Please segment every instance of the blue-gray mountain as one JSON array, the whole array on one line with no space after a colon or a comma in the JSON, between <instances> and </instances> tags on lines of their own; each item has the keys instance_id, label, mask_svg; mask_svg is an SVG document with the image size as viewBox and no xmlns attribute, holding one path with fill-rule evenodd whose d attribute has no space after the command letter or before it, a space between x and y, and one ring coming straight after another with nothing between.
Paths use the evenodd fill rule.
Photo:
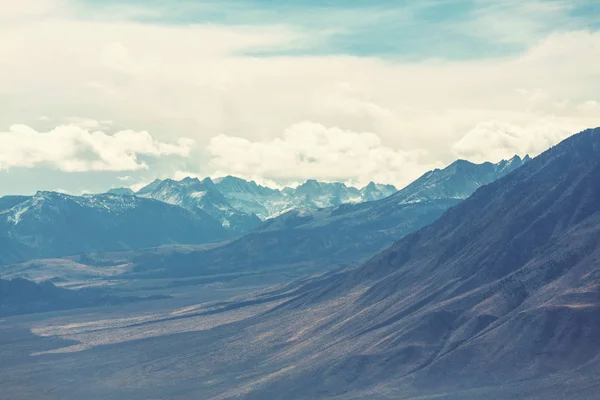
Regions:
<instances>
[{"instance_id":1,"label":"blue-gray mountain","mask_svg":"<svg viewBox=\"0 0 600 400\"><path fill-rule=\"evenodd\" d=\"M91 251L111 251L142 248L174 243L203 243L225 239L228 233L212 218L202 210L191 211L155 200L132 196L106 194L89 196L73 196L52 192L39 192L32 196L8 196L0 199L0 264L44 257L55 257Z\"/></svg>"},{"instance_id":2,"label":"blue-gray mountain","mask_svg":"<svg viewBox=\"0 0 600 400\"><path fill-rule=\"evenodd\" d=\"M298 205L313 207L374 198L395 192L394 186L371 184L361 190L334 183L322 183L310 181L296 189L281 191L267 188L238 178L226 177L214 182L208 178L203 180L188 178L179 181L169 180L157 180L135 193L131 189L118 188L101 195L72 196L53 192L40 192L33 196L6 196L0 199L0 265L43 257L57 257L84 252L125 250L170 244L198 244L218 241L245 233L259 226L261 221L253 211L257 212L263 218Z\"/></svg>"},{"instance_id":3,"label":"blue-gray mountain","mask_svg":"<svg viewBox=\"0 0 600 400\"><path fill-rule=\"evenodd\" d=\"M255 214L239 210L232 206L210 178L202 180L188 177L180 181L175 181L170 179L162 180L156 180L136 193L137 196L150 198L182 207L193 212L200 210L205 212L217 221L223 228L235 233L240 234L251 230L259 225L261 221Z\"/></svg>"},{"instance_id":4,"label":"blue-gray mountain","mask_svg":"<svg viewBox=\"0 0 600 400\"><path fill-rule=\"evenodd\" d=\"M136 195L143 197L148 197L190 209L200 208L217 220L227 229L237 233L245 233L258 226L261 221L281 214L294 208L318 208L329 207L347 203L357 203L384 198L396 192L395 186L371 183L360 190L341 183L328 183L309 180L296 188L274 189L258 185L253 181L249 181L230 176L213 180L209 178L201 180L189 177L179 181L168 179L155 181L138 191Z\"/></svg>"},{"instance_id":5,"label":"blue-gray mountain","mask_svg":"<svg viewBox=\"0 0 600 400\"><path fill-rule=\"evenodd\" d=\"M256 229L230 246L223 246L207 252L201 251L199 258L194 258L194 253L185 255L185 260L149 257L154 268L161 260L170 261L177 265L164 271L188 274L200 264L205 272L217 267L232 270L308 263L310 268L331 267L357 262L375 253L396 239L435 220L445 210L464 198L479 186L490 182L522 164L522 160L516 157L498 164L474 164L464 161L458 161L445 169L432 171L404 189L384 199L360 203L396 192L393 186L372 183L361 189L352 188L340 183L324 183L310 180L295 189L287 188L281 191L264 187L238 178L228 177L216 180L188 178L179 181L157 180L133 195L127 190L113 190L110 194L74 196L51 192L40 192L33 196L7 196L0 199L0 265L38 258L59 257L87 252L128 250L170 244L199 244L220 241ZM251 210L264 212L263 216L273 215L293 207L299 208L263 223ZM150 267L144 263L140 270Z\"/></svg>"},{"instance_id":6,"label":"blue-gray mountain","mask_svg":"<svg viewBox=\"0 0 600 400\"><path fill-rule=\"evenodd\" d=\"M173 253L163 258L150 257L137 259L137 272L157 273L162 276L197 275L228 271L248 271L287 267L319 271L325 268L356 264L367 259L400 238L434 221L448 209L473 193L478 187L492 182L519 167L530 159L516 156L510 160L494 164L490 163L476 164L461 160L455 162L443 170L430 171L405 188L385 198L372 202L342 204L338 206L318 209L295 209L264 222L260 227L236 240L219 247L182 254ZM306 191L318 196L323 185L314 181L309 181L296 190L301 192ZM328 188L336 187L343 192L343 184L328 184Z\"/></svg>"},{"instance_id":7,"label":"blue-gray mountain","mask_svg":"<svg viewBox=\"0 0 600 400\"><path fill-rule=\"evenodd\" d=\"M239 178L230 176L214 180L216 185L234 207L254 213L263 220L274 217L295 208L318 208L329 207L347 203L358 203L380 199L393 194L397 189L392 185L377 184L373 182L360 189L340 183L331 183L321 182L311 179L296 188L285 188L281 190L267 188L257 185L254 181L249 182Z\"/></svg>"}]
</instances>

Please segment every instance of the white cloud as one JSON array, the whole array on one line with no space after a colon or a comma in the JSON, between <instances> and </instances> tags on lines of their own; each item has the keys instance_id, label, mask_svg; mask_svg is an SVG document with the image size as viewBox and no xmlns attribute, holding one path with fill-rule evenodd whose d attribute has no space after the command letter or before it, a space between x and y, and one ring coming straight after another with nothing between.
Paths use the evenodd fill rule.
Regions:
<instances>
[{"instance_id":1,"label":"white cloud","mask_svg":"<svg viewBox=\"0 0 600 400\"><path fill-rule=\"evenodd\" d=\"M0 21L4 20L7 21L14 21L14 19L36 17L46 15L53 11L56 11L64 5L62 1L56 0L21 0L6 2L0 8Z\"/></svg>"},{"instance_id":2,"label":"white cloud","mask_svg":"<svg viewBox=\"0 0 600 400\"><path fill-rule=\"evenodd\" d=\"M63 119L68 123L66 124L70 125L77 126L84 129L104 129L108 128L112 125L112 121L109 120L99 121L90 118L82 117L68 117Z\"/></svg>"},{"instance_id":3,"label":"white cloud","mask_svg":"<svg viewBox=\"0 0 600 400\"><path fill-rule=\"evenodd\" d=\"M392 149L383 145L380 138L374 133L349 131L334 127L329 128L317 123L303 122L292 126L285 130L281 137L263 141L252 141L239 137L220 135L211 139L208 149L211 156L210 165L221 175L228 174L245 177L260 176L279 181L292 181L308 177L329 181L350 181L363 186L371 180L394 183L401 186L409 182L419 174L439 165L429 165L422 161L427 152L423 150L404 151Z\"/></svg>"},{"instance_id":4,"label":"white cloud","mask_svg":"<svg viewBox=\"0 0 600 400\"><path fill-rule=\"evenodd\" d=\"M591 111L600 112L600 102L598 102L593 100L589 100L579 105L580 109L587 111Z\"/></svg>"},{"instance_id":5,"label":"white cloud","mask_svg":"<svg viewBox=\"0 0 600 400\"><path fill-rule=\"evenodd\" d=\"M549 119L524 126L519 126L499 121L490 121L479 124L471 130L460 140L452 148L457 157L467 159L475 162L496 161L509 158L516 154L523 156L527 154L535 156L580 130L584 129L583 125L577 128L558 120Z\"/></svg>"},{"instance_id":6,"label":"white cloud","mask_svg":"<svg viewBox=\"0 0 600 400\"><path fill-rule=\"evenodd\" d=\"M571 19L568 17L570 12L575 6L576 1L530 0L526 1L518 0L475 0L477 6L469 21L458 23L456 29L462 30L466 34L479 36L493 42L508 44L530 44L531 40L536 40L546 34L549 27L555 28L559 27L563 29L572 27ZM552 27L552 23L557 24Z\"/></svg>"},{"instance_id":7,"label":"white cloud","mask_svg":"<svg viewBox=\"0 0 600 400\"><path fill-rule=\"evenodd\" d=\"M75 125L65 125L57 127L47 132L39 132L25 125L12 125L7 132L0 132L0 170L16 167L23 167L28 168L45 165L67 172L100 171L128 171L148 168L147 164L137 159L139 155L156 157L172 155L183 157L188 156L193 145L193 140L185 138L180 138L174 143L166 143L156 140L146 131L123 130L110 135L100 131L91 131Z\"/></svg>"},{"instance_id":8,"label":"white cloud","mask_svg":"<svg viewBox=\"0 0 600 400\"><path fill-rule=\"evenodd\" d=\"M317 178L375 180L398 183L431 167L449 163L458 155L482 161L525 152L534 153L581 128L599 125L598 107L600 51L600 33L582 30L548 35L527 21L539 11L528 5L514 27L507 17L493 27L494 35L509 43L518 42L522 31L536 42L520 54L496 59L409 61L347 56L251 57L243 53L256 48L291 47L313 39L310 32L300 33L287 26L241 27L210 25L162 25L99 17L87 22L50 10L63 9L51 0L42 0L36 14L44 13L44 18L27 18L17 24L0 24L0 36L12 39L0 42L0 126L7 126L19 120L33 126L40 114L48 117L48 121L63 121L69 115L89 116L100 121L114 121L115 125L157 132L150 142L175 143L181 135L196 141L196 149L206 148L213 163L204 163L201 152L190 152L189 162L152 171L152 176L169 176L178 169L203 176L231 173L252 177L297 179ZM366 158L365 165L345 160L340 166L318 150L304 149L318 155L321 169L308 162L285 163L278 151L292 144L303 147L281 133L303 121L314 121L309 131L323 129L330 134L309 133L309 137L326 137L332 154L340 154L336 146L348 137L370 147L369 136L357 132L373 132L379 142L364 153L354 153ZM105 161L92 149L97 165L88 160L61 166L57 155L42 157L35 165L50 164L59 169L145 168L145 164L135 157L140 151L125 152L118 150ZM107 130L89 121L70 121L83 130ZM1 149L2 161L5 167L16 162ZM15 6L12 15L32 14L25 7ZM543 16L561 11L547 8ZM153 145L160 153L165 146ZM489 135L492 145L484 143ZM339 135L329 132L339 128ZM238 149L249 149L249 155Z\"/></svg>"}]
</instances>

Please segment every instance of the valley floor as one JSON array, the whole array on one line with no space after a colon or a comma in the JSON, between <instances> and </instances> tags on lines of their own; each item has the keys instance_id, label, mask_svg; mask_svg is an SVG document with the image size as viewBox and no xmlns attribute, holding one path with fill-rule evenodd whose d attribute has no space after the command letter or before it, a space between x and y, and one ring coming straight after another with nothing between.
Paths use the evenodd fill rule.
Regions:
<instances>
[{"instance_id":1,"label":"valley floor","mask_svg":"<svg viewBox=\"0 0 600 400\"><path fill-rule=\"evenodd\" d=\"M327 381L322 392L315 392L298 386L298 379L290 380L290 387L275 386L279 392L269 392L269 383L300 371L308 387L320 370L310 371L311 354L324 345L327 337L327 318L363 293L358 291L343 298L325 302L316 307L307 306L296 310L293 321L278 311L286 301L297 300L296 285L283 285L267 288L257 285L235 286L214 284L181 286L172 298L123 306L75 310L6 318L0 321L0 383L2 398L11 399L218 399L246 398L251 399L297 398L302 399L326 398L348 399L504 399L513 398L537 400L556 399L572 400L600 398L600 379L595 368L577 375L518 382L496 386L447 391L437 389L432 392L412 385L409 378L374 387L354 385L352 375L364 373L359 365L340 372L338 381ZM238 295L235 300L226 300L234 293ZM267 318L276 312L279 318ZM332 351L323 347L323 355ZM335 358L335 352L325 356Z\"/></svg>"}]
</instances>

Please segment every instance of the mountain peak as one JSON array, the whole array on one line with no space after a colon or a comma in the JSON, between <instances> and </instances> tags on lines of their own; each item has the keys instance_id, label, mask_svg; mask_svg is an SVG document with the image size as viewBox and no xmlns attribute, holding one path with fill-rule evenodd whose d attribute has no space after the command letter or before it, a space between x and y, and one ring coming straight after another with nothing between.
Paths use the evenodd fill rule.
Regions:
<instances>
[{"instance_id":1,"label":"mountain peak","mask_svg":"<svg viewBox=\"0 0 600 400\"><path fill-rule=\"evenodd\" d=\"M515 155L509 160L508 160L509 162L522 161L521 157L519 155Z\"/></svg>"},{"instance_id":2,"label":"mountain peak","mask_svg":"<svg viewBox=\"0 0 600 400\"><path fill-rule=\"evenodd\" d=\"M320 182L315 179L308 179L300 186L316 186L320 185Z\"/></svg>"},{"instance_id":3,"label":"mountain peak","mask_svg":"<svg viewBox=\"0 0 600 400\"><path fill-rule=\"evenodd\" d=\"M183 183L188 185L196 183L200 183L200 180L196 177L193 178L188 176L189 177L186 177L181 180L180 179L180 183Z\"/></svg>"},{"instance_id":4,"label":"mountain peak","mask_svg":"<svg viewBox=\"0 0 600 400\"><path fill-rule=\"evenodd\" d=\"M377 188L377 184L376 186L375 182L371 181L365 186L365 190L366 189L372 190Z\"/></svg>"},{"instance_id":5,"label":"mountain peak","mask_svg":"<svg viewBox=\"0 0 600 400\"><path fill-rule=\"evenodd\" d=\"M457 159L451 164L447 167L446 166L445 170L454 169L458 170L471 167L478 165L472 162L464 159Z\"/></svg>"},{"instance_id":6,"label":"mountain peak","mask_svg":"<svg viewBox=\"0 0 600 400\"><path fill-rule=\"evenodd\" d=\"M115 188L109 189L106 193L106 194L119 195L134 195L135 192L132 189L128 188L120 187L122 188Z\"/></svg>"},{"instance_id":7,"label":"mountain peak","mask_svg":"<svg viewBox=\"0 0 600 400\"><path fill-rule=\"evenodd\" d=\"M243 183L256 183L253 181L248 181L242 178L230 175L226 175L228 176L221 177L214 180L215 183L224 183L228 182Z\"/></svg>"},{"instance_id":8,"label":"mountain peak","mask_svg":"<svg viewBox=\"0 0 600 400\"><path fill-rule=\"evenodd\" d=\"M66 197L70 195L68 195L63 193L52 191L41 190L37 191L33 197L36 198L51 198Z\"/></svg>"}]
</instances>

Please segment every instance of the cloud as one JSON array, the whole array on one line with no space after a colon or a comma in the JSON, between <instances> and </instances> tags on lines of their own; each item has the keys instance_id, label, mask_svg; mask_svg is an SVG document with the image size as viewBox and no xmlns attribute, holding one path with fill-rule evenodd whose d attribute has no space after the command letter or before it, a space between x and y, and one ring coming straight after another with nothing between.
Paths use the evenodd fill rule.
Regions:
<instances>
[{"instance_id":1,"label":"cloud","mask_svg":"<svg viewBox=\"0 0 600 400\"><path fill-rule=\"evenodd\" d=\"M188 156L194 143L191 139L183 138L177 139L175 143L167 143L156 140L146 131L123 130L110 135L100 131L91 131L75 125L65 125L59 126L47 132L39 132L32 128L25 125L12 125L7 132L0 132L0 171L15 167L29 168L46 165L67 172L104 171L130 171L149 168L145 162L138 160L138 156L158 157L171 155L182 157Z\"/></svg>"},{"instance_id":2,"label":"cloud","mask_svg":"<svg viewBox=\"0 0 600 400\"><path fill-rule=\"evenodd\" d=\"M529 0L525 2L518 0L497 0L493 2L485 0L476 0L470 20L457 24L456 28L462 31L466 34L475 35L487 40L489 44L528 45L548 34L558 26L562 29L572 29L583 22L582 19L572 18L571 11L578 9L577 1L549 0Z\"/></svg>"},{"instance_id":3,"label":"cloud","mask_svg":"<svg viewBox=\"0 0 600 400\"><path fill-rule=\"evenodd\" d=\"M244 177L259 176L278 181L293 181L308 177L329 181L348 181L363 185L372 180L404 185L426 170L440 165L428 165L423 163L423 158L427 153L423 150L404 151L385 147L377 134L366 132L355 132L334 127L326 127L318 123L302 122L287 128L280 137L264 141L251 141L245 138L220 135L211 139L208 149L211 156L210 165L221 175L231 174Z\"/></svg>"},{"instance_id":4,"label":"cloud","mask_svg":"<svg viewBox=\"0 0 600 400\"><path fill-rule=\"evenodd\" d=\"M579 108L586 111L591 111L600 112L600 102L592 100L589 100L585 102L581 104L580 104Z\"/></svg>"},{"instance_id":5,"label":"cloud","mask_svg":"<svg viewBox=\"0 0 600 400\"><path fill-rule=\"evenodd\" d=\"M112 125L112 121L107 120L103 121L98 121L90 118L80 117L68 117L64 119L67 123L69 125L77 126L84 129L103 129L108 128Z\"/></svg>"},{"instance_id":6,"label":"cloud","mask_svg":"<svg viewBox=\"0 0 600 400\"><path fill-rule=\"evenodd\" d=\"M600 32L569 24L553 23L563 11L547 2L506 0L489 5L474 21L482 27L492 20L491 41L517 49L491 58L472 53L461 59L427 59L432 53L398 53L388 58L368 57L347 47L340 41L334 52L320 51L297 56L285 51L266 57L251 56L258 49L294 49L322 39L322 19L315 20L316 28L299 30L292 23L242 24L247 10L237 13L241 20L194 25L193 16L184 24L159 20L162 15L138 14L133 6L127 16L117 13L107 17L102 10L92 13L81 3L78 12L64 12L58 1L42 0L37 11L18 5L5 15L26 15L9 24L0 23L0 35L12 39L0 42L0 127L19 121L39 127L38 115L46 116L43 127L47 131L51 122L78 125L83 132L109 131L106 123L99 126L93 121L114 121L111 132L120 127L161 133L160 143L178 145L179 136L189 137L197 143L186 159L147 161L151 170L132 173L133 181L171 175L178 170L204 176L236 172L255 179L263 173L299 181L313 177L389 181L397 184L434 166L450 164L458 155L482 161L524 152L534 153L581 128L600 125L598 110L600 87ZM312 125L344 132L327 144L334 155L339 153L335 146L347 136L367 146L366 163L344 161L341 167L317 151L305 149L310 155L301 162L286 165L277 152L293 141L282 134L302 121L313 121ZM115 150L117 160L104 161L95 150L76 150L76 156L37 155L36 166L50 165L61 170L86 169L145 168L144 157L157 155ZM437 41L449 28L448 21L416 23L410 11L403 18L405 36L416 36L411 24L430 31ZM17 163L1 149L3 168ZM308 160L318 154L319 165L332 172L317 170ZM451 40L417 48L438 48L455 44ZM380 144L372 145L362 132L373 132ZM68 168L57 159L81 160ZM466 25L461 35L475 35L473 26ZM64 120L69 116L88 116L95 120ZM511 20L514 8L522 7L517 19ZM257 155L274 159L250 162ZM233 149L247 149L250 153L233 154ZM371 37L364 37L360 44L368 47ZM368 11L361 9L351 10L360 17ZM402 168L390 161L398 155ZM373 155L392 154L380 160ZM225 153L242 160L224 158ZM548 34L555 26L562 31ZM549 9L537 11L546 2Z\"/></svg>"},{"instance_id":7,"label":"cloud","mask_svg":"<svg viewBox=\"0 0 600 400\"><path fill-rule=\"evenodd\" d=\"M471 130L451 148L457 157L467 159L475 162L496 161L509 158L516 154L523 156L527 154L535 156L584 128L583 126L577 127L555 120L547 120L524 126L519 126L499 121L490 121L479 124Z\"/></svg>"},{"instance_id":8,"label":"cloud","mask_svg":"<svg viewBox=\"0 0 600 400\"><path fill-rule=\"evenodd\" d=\"M4 20L9 22L23 18L40 17L48 14L59 9L63 6L63 2L56 0L21 0L16 2L6 2L0 9L0 21Z\"/></svg>"}]
</instances>

